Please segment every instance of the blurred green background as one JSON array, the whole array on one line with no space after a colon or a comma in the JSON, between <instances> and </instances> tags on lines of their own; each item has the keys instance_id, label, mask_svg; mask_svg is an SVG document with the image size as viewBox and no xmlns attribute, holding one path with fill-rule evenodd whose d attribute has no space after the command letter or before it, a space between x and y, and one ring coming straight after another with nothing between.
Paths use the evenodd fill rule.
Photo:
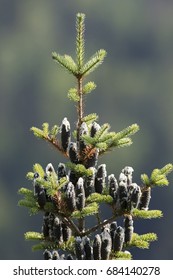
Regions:
<instances>
[{"instance_id":1,"label":"blurred green background","mask_svg":"<svg viewBox=\"0 0 173 280\"><path fill-rule=\"evenodd\" d=\"M23 236L24 232L31 230L40 231L42 222L42 215L29 217L27 209L18 207L17 202L21 197L16 193L20 187L31 187L25 176L27 172L32 170L32 165L37 162L44 166L51 161L55 167L64 160L59 154L45 143L36 139L29 130L31 126L40 127L46 120L50 125L59 124L65 116L69 119L73 128L75 126L76 110L73 103L67 99L67 92L69 88L74 86L75 82L72 76L65 72L52 61L50 52L55 51L61 54L75 55L75 18L78 11L86 14L86 57L90 57L96 51L101 48L106 49L108 53L104 64L91 75L90 79L95 81L97 88L88 98L85 103L85 113L98 112L100 125L107 121L111 126L112 131L118 131L134 123L139 123L140 131L133 137L134 143L129 148L119 149L101 158L99 163L107 163L108 174L114 173L117 177L123 167L127 165L134 166L134 181L140 184L140 174L144 172L148 174L155 168L160 168L173 160L173 131L172 127L173 109L173 1L149 0L144 1L126 0L109 1L97 0L71 0L67 1L45 0L0 0L0 127L1 133L0 144L0 259L42 259L42 252L32 253L31 248L32 242L25 242ZM133 249L134 259L173 259L173 177L171 174L169 187L153 189L150 208L163 210L164 216L161 220L135 221L135 231L139 233L154 232L158 233L158 242L152 243L149 250Z\"/></svg>"}]
</instances>

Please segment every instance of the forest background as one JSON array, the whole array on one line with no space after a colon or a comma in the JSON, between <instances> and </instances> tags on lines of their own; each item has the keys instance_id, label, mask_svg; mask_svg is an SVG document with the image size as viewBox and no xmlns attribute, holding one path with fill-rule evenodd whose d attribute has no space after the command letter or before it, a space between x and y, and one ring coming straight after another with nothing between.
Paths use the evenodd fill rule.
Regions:
<instances>
[{"instance_id":1,"label":"forest background","mask_svg":"<svg viewBox=\"0 0 173 280\"><path fill-rule=\"evenodd\" d=\"M134 182L140 183L140 174L145 173L150 174L154 168L161 168L169 162L173 162L173 2L168 0L148 0L144 1L130 0L87 0L51 1L41 0L0 0L0 128L1 132L0 141L0 239L1 259L43 259L39 252L34 254L31 250L31 242L26 242L23 235L27 230L41 231L42 216L28 216L28 210L17 206L17 202L20 198L17 192L20 187L27 187L31 183L26 180L25 174L32 169L32 165L38 161L44 167L50 162L57 168L59 162L64 162L64 158L45 143L36 139L30 131L31 126L41 127L43 122L49 122L50 126L60 123L65 116L70 120L71 125L75 124L76 112L72 102L67 97L67 92L69 88L74 86L74 79L57 66L51 59L51 52L55 51L62 54L66 53L74 56L75 48L75 17L77 12L86 13L86 53L88 58L96 51L101 48L105 49L108 53L104 63L92 76L97 85L96 90L88 98L85 104L86 114L96 112L99 116L99 124L110 123L112 131L119 131L133 123L138 123L141 129L133 138L133 145L127 148L116 150L100 159L99 164L106 163L109 174L113 173L118 175L123 167L128 165L134 168ZM152 243L149 250L134 249L132 253L135 259L173 259L173 178L171 174L169 187L163 188L158 188L152 191L150 209L161 209L165 216L161 219L139 221L135 223L136 230L140 235L149 231L158 233L158 241Z\"/></svg>"}]
</instances>

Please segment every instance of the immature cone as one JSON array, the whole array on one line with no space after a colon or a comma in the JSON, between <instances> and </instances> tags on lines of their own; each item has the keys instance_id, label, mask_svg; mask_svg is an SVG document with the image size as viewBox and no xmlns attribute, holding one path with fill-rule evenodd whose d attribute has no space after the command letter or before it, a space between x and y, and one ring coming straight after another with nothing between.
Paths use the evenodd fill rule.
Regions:
<instances>
[{"instance_id":1,"label":"immature cone","mask_svg":"<svg viewBox=\"0 0 173 280\"><path fill-rule=\"evenodd\" d=\"M70 254L67 255L67 260L73 260L74 259L72 255Z\"/></svg>"},{"instance_id":2,"label":"immature cone","mask_svg":"<svg viewBox=\"0 0 173 280\"><path fill-rule=\"evenodd\" d=\"M75 239L75 248L76 256L78 260L83 260L84 258L84 248L83 239L82 241L81 237L77 236Z\"/></svg>"},{"instance_id":3,"label":"immature cone","mask_svg":"<svg viewBox=\"0 0 173 280\"><path fill-rule=\"evenodd\" d=\"M57 175L58 173L58 178L59 180L64 177L66 177L67 173L66 175L66 168L64 163L59 163L58 166Z\"/></svg>"},{"instance_id":4,"label":"immature cone","mask_svg":"<svg viewBox=\"0 0 173 280\"><path fill-rule=\"evenodd\" d=\"M94 187L95 185L95 177L96 169L93 167L92 167L88 169L92 171L92 175L86 177L84 182L85 196L87 197L95 191Z\"/></svg>"},{"instance_id":5,"label":"immature cone","mask_svg":"<svg viewBox=\"0 0 173 280\"><path fill-rule=\"evenodd\" d=\"M86 123L84 121L81 125L80 130L79 146L80 155L82 156L85 152L85 150L87 146L84 141L84 140L81 139L82 136L88 134L88 128Z\"/></svg>"},{"instance_id":6,"label":"immature cone","mask_svg":"<svg viewBox=\"0 0 173 280\"><path fill-rule=\"evenodd\" d=\"M62 231L62 227L60 219L57 217L55 217L53 227L53 239L58 242L62 242L63 240Z\"/></svg>"},{"instance_id":7,"label":"immature cone","mask_svg":"<svg viewBox=\"0 0 173 280\"><path fill-rule=\"evenodd\" d=\"M62 221L62 231L63 241L66 241L64 242L68 241L72 234L72 232L70 228Z\"/></svg>"},{"instance_id":8,"label":"immature cone","mask_svg":"<svg viewBox=\"0 0 173 280\"><path fill-rule=\"evenodd\" d=\"M125 234L125 241L124 239L125 243L126 243L131 241L134 229L133 225L133 221L132 216L126 216L124 220Z\"/></svg>"},{"instance_id":9,"label":"immature cone","mask_svg":"<svg viewBox=\"0 0 173 280\"><path fill-rule=\"evenodd\" d=\"M101 234L101 241L102 239L101 248L101 259L104 260L108 260L110 255L112 246L112 242L111 237L108 231L106 230L108 229L104 229L102 233Z\"/></svg>"},{"instance_id":10,"label":"immature cone","mask_svg":"<svg viewBox=\"0 0 173 280\"><path fill-rule=\"evenodd\" d=\"M127 209L128 196L127 183L127 177L123 174L125 173L120 173L119 180L118 195L120 206L122 210Z\"/></svg>"},{"instance_id":11,"label":"immature cone","mask_svg":"<svg viewBox=\"0 0 173 280\"><path fill-rule=\"evenodd\" d=\"M124 239L124 230L123 228L119 226L116 231L114 236L113 245L113 249L116 253L116 251L121 251L123 247Z\"/></svg>"},{"instance_id":12,"label":"immature cone","mask_svg":"<svg viewBox=\"0 0 173 280\"><path fill-rule=\"evenodd\" d=\"M45 205L47 200L46 196L46 192L44 187L37 182L36 180L39 176L38 172L37 174L36 172L34 175L34 195L36 196L37 200L38 203L41 208L44 208Z\"/></svg>"},{"instance_id":13,"label":"immature cone","mask_svg":"<svg viewBox=\"0 0 173 280\"><path fill-rule=\"evenodd\" d=\"M52 174L50 173L55 173L55 170L52 164L50 162L48 165L47 163L46 170L46 175L49 176Z\"/></svg>"},{"instance_id":14,"label":"immature cone","mask_svg":"<svg viewBox=\"0 0 173 280\"><path fill-rule=\"evenodd\" d=\"M59 260L60 258L59 253L58 255L58 251L53 251L52 254L52 260Z\"/></svg>"},{"instance_id":15,"label":"immature cone","mask_svg":"<svg viewBox=\"0 0 173 280\"><path fill-rule=\"evenodd\" d=\"M114 175L115 174L112 174L108 176L108 183L109 195L111 195L114 200L114 201L116 204L118 193L117 194L118 189L118 183Z\"/></svg>"},{"instance_id":16,"label":"immature cone","mask_svg":"<svg viewBox=\"0 0 173 280\"><path fill-rule=\"evenodd\" d=\"M139 208L141 210L146 210L146 211L148 210L151 197L151 188L149 187L147 188L145 188L147 189L143 191L140 199Z\"/></svg>"},{"instance_id":17,"label":"immature cone","mask_svg":"<svg viewBox=\"0 0 173 280\"><path fill-rule=\"evenodd\" d=\"M84 238L84 243L85 257L86 260L91 260L92 259L93 249L90 243L90 239L87 237Z\"/></svg>"},{"instance_id":18,"label":"immature cone","mask_svg":"<svg viewBox=\"0 0 173 280\"><path fill-rule=\"evenodd\" d=\"M105 179L107 175L106 166L106 164L103 164L99 165L96 175L95 180L95 190L96 192L101 194L105 185Z\"/></svg>"},{"instance_id":19,"label":"immature cone","mask_svg":"<svg viewBox=\"0 0 173 280\"><path fill-rule=\"evenodd\" d=\"M84 183L83 178L80 177L78 180L78 181L76 185L76 205L77 209L81 211L85 206L85 198Z\"/></svg>"},{"instance_id":20,"label":"immature cone","mask_svg":"<svg viewBox=\"0 0 173 280\"><path fill-rule=\"evenodd\" d=\"M76 206L76 197L75 193L74 186L70 181L67 186L66 193L66 199L67 205L69 210L73 212L75 210Z\"/></svg>"},{"instance_id":21,"label":"immature cone","mask_svg":"<svg viewBox=\"0 0 173 280\"><path fill-rule=\"evenodd\" d=\"M92 126L91 127L90 136L93 137L94 137L97 132L100 128L100 126L97 122L93 122Z\"/></svg>"},{"instance_id":22,"label":"immature cone","mask_svg":"<svg viewBox=\"0 0 173 280\"><path fill-rule=\"evenodd\" d=\"M61 127L61 144L64 151L65 152L67 152L67 149L70 142L70 138L71 134L70 129L70 124L66 117L65 117L62 122Z\"/></svg>"},{"instance_id":23,"label":"immature cone","mask_svg":"<svg viewBox=\"0 0 173 280\"><path fill-rule=\"evenodd\" d=\"M43 252L44 260L51 260L52 258L52 253L48 250L47 249Z\"/></svg>"},{"instance_id":24,"label":"immature cone","mask_svg":"<svg viewBox=\"0 0 173 280\"><path fill-rule=\"evenodd\" d=\"M122 173L124 173L124 174L127 178L127 185L130 185L132 182L132 174L134 171L134 169L132 167L128 166L126 166L123 170L122 168Z\"/></svg>"},{"instance_id":25,"label":"immature cone","mask_svg":"<svg viewBox=\"0 0 173 280\"><path fill-rule=\"evenodd\" d=\"M42 231L45 238L48 237L49 237L49 212L46 212L43 217L43 222Z\"/></svg>"},{"instance_id":26,"label":"immature cone","mask_svg":"<svg viewBox=\"0 0 173 280\"><path fill-rule=\"evenodd\" d=\"M101 258L101 247L102 243L101 238L99 234L97 234L94 239L93 246L93 256L94 260L100 260Z\"/></svg>"},{"instance_id":27,"label":"immature cone","mask_svg":"<svg viewBox=\"0 0 173 280\"><path fill-rule=\"evenodd\" d=\"M132 183L128 188L128 190L130 194L130 199L129 204L130 204L129 206L130 210L134 208L138 208L138 206L140 202L141 194L141 190L139 186L135 183Z\"/></svg>"},{"instance_id":28,"label":"immature cone","mask_svg":"<svg viewBox=\"0 0 173 280\"><path fill-rule=\"evenodd\" d=\"M112 248L113 246L114 236L117 229L117 222L115 221L111 223L110 226L110 234L112 242Z\"/></svg>"},{"instance_id":29,"label":"immature cone","mask_svg":"<svg viewBox=\"0 0 173 280\"><path fill-rule=\"evenodd\" d=\"M71 142L69 145L69 156L72 163L78 164L79 162L77 150L77 146L75 142Z\"/></svg>"}]
</instances>

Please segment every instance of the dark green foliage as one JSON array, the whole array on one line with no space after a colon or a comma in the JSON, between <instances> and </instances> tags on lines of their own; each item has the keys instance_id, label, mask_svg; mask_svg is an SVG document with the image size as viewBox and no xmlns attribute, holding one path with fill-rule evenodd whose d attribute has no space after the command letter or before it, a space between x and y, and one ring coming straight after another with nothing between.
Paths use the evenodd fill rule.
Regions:
<instances>
[{"instance_id":1,"label":"dark green foliage","mask_svg":"<svg viewBox=\"0 0 173 280\"><path fill-rule=\"evenodd\" d=\"M151 241L155 241L158 237L153 233L148 233L139 236L134 230L135 218L149 219L162 217L162 212L158 210L149 210L152 187L168 185L167 175L173 170L173 164L168 164L160 169L154 169L149 178L146 174L141 175L142 184L133 183L133 167L125 166L120 172L118 178L113 174L107 175L106 163L97 164L101 155L117 147L128 146L132 144L131 136L139 130L138 124L133 124L119 132L110 132L110 126L107 122L102 125L98 124L98 116L94 113L84 116L83 96L93 91L97 86L92 82L88 82L84 85L84 78L97 68L103 61L106 55L106 51L101 49L94 54L89 60L85 63L85 44L84 35L85 25L85 14L77 14L76 21L76 61L69 55L63 56L53 52L52 57L55 61L73 75L77 81L76 87L69 90L68 97L75 102L77 109L77 121L74 130L65 116L60 125L55 125L49 130L49 123L44 123L41 129L35 127L31 128L35 136L47 141L68 159L66 163L60 163L55 167L50 163L44 168L38 163L34 164L33 171L27 174L27 178L33 182L31 189L22 188L18 191L24 198L19 201L19 205L29 207L30 214L43 213L42 233L28 232L24 235L26 240L36 240L41 242L33 246L33 250L44 250L44 259L77 259L81 260L88 259L100 260L115 259L131 259L130 248L134 246L140 248L148 248ZM103 221L102 213L102 203L112 214ZM86 222L86 216L91 216L96 223L95 226L89 226ZM123 226L118 225L116 221L120 216L124 222ZM58 250L64 251L61 255Z\"/></svg>"}]
</instances>

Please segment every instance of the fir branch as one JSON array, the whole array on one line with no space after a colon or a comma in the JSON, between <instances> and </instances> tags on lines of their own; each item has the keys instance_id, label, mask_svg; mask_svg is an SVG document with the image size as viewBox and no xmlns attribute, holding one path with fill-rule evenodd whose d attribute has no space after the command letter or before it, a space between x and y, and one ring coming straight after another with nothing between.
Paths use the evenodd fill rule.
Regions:
<instances>
[{"instance_id":1,"label":"fir branch","mask_svg":"<svg viewBox=\"0 0 173 280\"><path fill-rule=\"evenodd\" d=\"M32 216L32 214L37 214L39 212L39 208L36 203L37 202L34 202L30 200L25 199L21 199L20 201L19 199L18 206L23 206L29 208L29 212Z\"/></svg>"},{"instance_id":2,"label":"fir branch","mask_svg":"<svg viewBox=\"0 0 173 280\"><path fill-rule=\"evenodd\" d=\"M77 62L78 74L81 74L81 70L84 62L85 44L84 37L85 25L84 20L85 22L85 14L79 13L78 12L76 19L76 29L77 33L76 38L76 50Z\"/></svg>"},{"instance_id":3,"label":"fir branch","mask_svg":"<svg viewBox=\"0 0 173 280\"><path fill-rule=\"evenodd\" d=\"M112 250L110 257L111 260L131 260L132 258L132 256L130 252L124 251L125 252L121 251L113 252Z\"/></svg>"},{"instance_id":4,"label":"fir branch","mask_svg":"<svg viewBox=\"0 0 173 280\"><path fill-rule=\"evenodd\" d=\"M83 218L87 216L93 215L97 213L98 213L98 204L95 202L92 203L85 207L80 211L77 210L72 213L71 217L74 218L79 219Z\"/></svg>"},{"instance_id":5,"label":"fir branch","mask_svg":"<svg viewBox=\"0 0 173 280\"><path fill-rule=\"evenodd\" d=\"M99 148L100 152L98 153L102 154L106 151L108 151L116 147L121 147L128 146L132 144L132 140L128 137L126 136L130 136L132 135L138 131L139 127L137 124L134 124L121 131L117 133L113 132L108 132L110 128L110 125L106 123L101 126L101 127L96 133L94 137L92 137L88 135L83 135L82 138L85 142L86 144L91 145L91 149L94 147Z\"/></svg>"},{"instance_id":6,"label":"fir branch","mask_svg":"<svg viewBox=\"0 0 173 280\"><path fill-rule=\"evenodd\" d=\"M42 233L37 232L33 232L29 231L31 232L27 232L24 234L25 240L33 240L31 241L40 240L44 240L44 237Z\"/></svg>"},{"instance_id":7,"label":"fir branch","mask_svg":"<svg viewBox=\"0 0 173 280\"><path fill-rule=\"evenodd\" d=\"M78 92L76 88L70 88L68 92L68 98L73 101L76 102L80 101L79 100L79 97Z\"/></svg>"},{"instance_id":8,"label":"fir branch","mask_svg":"<svg viewBox=\"0 0 173 280\"><path fill-rule=\"evenodd\" d=\"M77 175L82 177L83 176L91 176L92 174L92 170L88 169L85 168L84 165L80 164L75 164L71 162L69 162L65 165L77 174Z\"/></svg>"},{"instance_id":9,"label":"fir branch","mask_svg":"<svg viewBox=\"0 0 173 280\"><path fill-rule=\"evenodd\" d=\"M83 94L87 94L94 90L96 88L96 84L93 82L89 82L83 86Z\"/></svg>"},{"instance_id":10,"label":"fir branch","mask_svg":"<svg viewBox=\"0 0 173 280\"><path fill-rule=\"evenodd\" d=\"M33 191L29 190L25 188L20 188L18 192L20 195L24 195L24 198L18 201L18 206L23 206L30 209L29 210L30 215L34 215L38 213L39 211L39 207L35 197Z\"/></svg>"},{"instance_id":11,"label":"fir branch","mask_svg":"<svg viewBox=\"0 0 173 280\"><path fill-rule=\"evenodd\" d=\"M158 210L147 210L149 211L144 210L140 210L136 208L134 208L131 213L133 217L138 218L148 219L157 218L161 218L163 215L162 211Z\"/></svg>"},{"instance_id":12,"label":"fir branch","mask_svg":"<svg viewBox=\"0 0 173 280\"><path fill-rule=\"evenodd\" d=\"M146 233L148 234L138 235L137 233L133 233L132 239L130 243L130 244L125 245L125 249L127 247L134 247L132 246L137 247L143 249L147 249L149 248L150 242L152 242L157 240L157 235L154 233Z\"/></svg>"},{"instance_id":13,"label":"fir branch","mask_svg":"<svg viewBox=\"0 0 173 280\"><path fill-rule=\"evenodd\" d=\"M60 129L60 127L56 125L54 125L51 129L49 133L50 137L52 140L53 141L57 140L56 139L56 137Z\"/></svg>"},{"instance_id":14,"label":"fir branch","mask_svg":"<svg viewBox=\"0 0 173 280\"><path fill-rule=\"evenodd\" d=\"M107 219L91 228L90 228L85 231L81 233L81 237L82 236L88 235L96 231L97 229L102 228L106 225L114 221L115 221L116 215L113 215L113 216Z\"/></svg>"},{"instance_id":15,"label":"fir branch","mask_svg":"<svg viewBox=\"0 0 173 280\"><path fill-rule=\"evenodd\" d=\"M84 122L88 125L92 123L93 123L93 122L98 120L98 115L96 113L92 113L82 118L82 122Z\"/></svg>"},{"instance_id":16,"label":"fir branch","mask_svg":"<svg viewBox=\"0 0 173 280\"><path fill-rule=\"evenodd\" d=\"M113 198L109 195L105 195L97 193L93 193L89 196L88 197L86 201L90 203L94 202L101 203L106 203L111 204L113 202Z\"/></svg>"},{"instance_id":17,"label":"fir branch","mask_svg":"<svg viewBox=\"0 0 173 280\"><path fill-rule=\"evenodd\" d=\"M31 129L30 129L34 134L35 136L44 140L48 142L61 152L64 156L68 157L68 155L63 149L58 140L57 138L56 140L56 135L59 131L60 128L57 126L53 126L53 128L49 131L45 130L45 129L44 125L47 123L45 123L41 126L43 126L43 130L39 129L35 127L31 127Z\"/></svg>"},{"instance_id":18,"label":"fir branch","mask_svg":"<svg viewBox=\"0 0 173 280\"><path fill-rule=\"evenodd\" d=\"M59 243L47 240L45 240L37 244L32 246L32 251L43 250L47 249L52 250L56 250L60 249L65 251L66 250L73 253L74 251L74 243L75 241L73 235L72 238L71 236L67 242L65 242Z\"/></svg>"},{"instance_id":19,"label":"fir branch","mask_svg":"<svg viewBox=\"0 0 173 280\"><path fill-rule=\"evenodd\" d=\"M163 167L164 168L158 169L154 169L151 174L150 179L146 174L142 174L141 177L141 179L144 184L146 187L163 186L168 186L169 182L166 176L171 172L173 171L173 166L172 164L168 164Z\"/></svg>"},{"instance_id":20,"label":"fir branch","mask_svg":"<svg viewBox=\"0 0 173 280\"><path fill-rule=\"evenodd\" d=\"M63 56L56 53L57 52L52 52L52 58L59 64L71 73L71 74L75 75L79 72L77 70L77 66L76 64L72 58L71 56L67 55L63 55Z\"/></svg>"},{"instance_id":21,"label":"fir branch","mask_svg":"<svg viewBox=\"0 0 173 280\"><path fill-rule=\"evenodd\" d=\"M32 132L33 130L33 133L36 137L44 139L45 137L44 133L42 132L44 131L36 127L32 127L31 130Z\"/></svg>"},{"instance_id":22,"label":"fir branch","mask_svg":"<svg viewBox=\"0 0 173 280\"><path fill-rule=\"evenodd\" d=\"M32 251L43 250L47 249L52 250L60 249L59 248L58 243L49 241L45 241L41 242L37 244L32 246Z\"/></svg>"},{"instance_id":23,"label":"fir branch","mask_svg":"<svg viewBox=\"0 0 173 280\"><path fill-rule=\"evenodd\" d=\"M23 195L30 197L31 196L32 198L33 194L33 191L30 190L26 188L21 187L23 188L21 188L18 190L18 194Z\"/></svg>"},{"instance_id":24,"label":"fir branch","mask_svg":"<svg viewBox=\"0 0 173 280\"><path fill-rule=\"evenodd\" d=\"M45 172L43 168L39 163L35 163L33 166L33 171L34 173L38 173L40 177L42 177L43 178L45 174Z\"/></svg>"},{"instance_id":25,"label":"fir branch","mask_svg":"<svg viewBox=\"0 0 173 280\"><path fill-rule=\"evenodd\" d=\"M96 52L82 68L81 71L81 75L84 76L88 75L95 70L98 66L102 64L104 59L105 58L107 53L106 52L104 49L100 49L100 50Z\"/></svg>"}]
</instances>

